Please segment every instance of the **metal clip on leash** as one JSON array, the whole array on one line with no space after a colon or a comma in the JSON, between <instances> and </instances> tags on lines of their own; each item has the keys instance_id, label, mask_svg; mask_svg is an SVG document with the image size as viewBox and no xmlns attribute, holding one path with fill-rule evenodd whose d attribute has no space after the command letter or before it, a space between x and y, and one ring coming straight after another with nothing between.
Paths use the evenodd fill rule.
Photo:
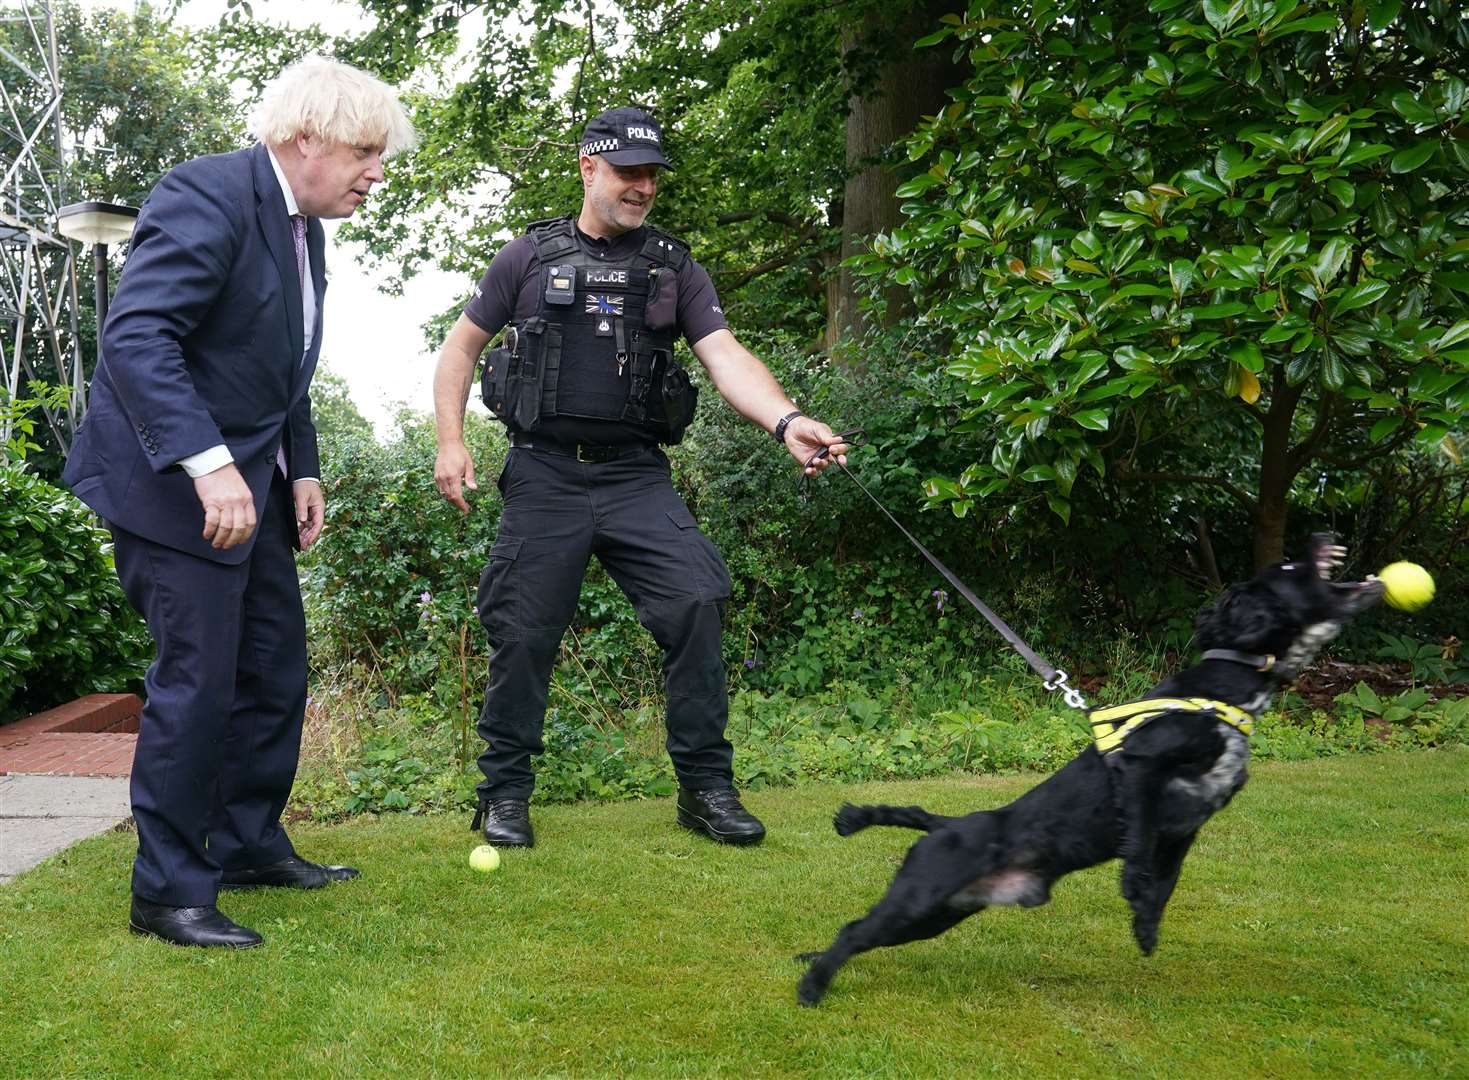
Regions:
<instances>
[{"instance_id":1,"label":"metal clip on leash","mask_svg":"<svg viewBox=\"0 0 1469 1080\"><path fill-rule=\"evenodd\" d=\"M1063 670L1057 669L1054 678L1050 680L1043 680L1043 686L1049 691L1061 691L1067 705L1077 710L1085 712L1089 711L1089 707L1079 690L1069 685L1067 681L1069 675Z\"/></svg>"},{"instance_id":2,"label":"metal clip on leash","mask_svg":"<svg viewBox=\"0 0 1469 1080\"><path fill-rule=\"evenodd\" d=\"M986 619L1041 678L1047 691L1061 691L1068 706L1083 712L1090 710L1080 691L1068 684L1068 673L1051 665L1032 650L950 570L905 528L839 459L836 464L884 514L960 594ZM829 447L822 447L803 464L797 488L803 498L807 493L809 479L805 470L830 453ZM851 448L866 444L865 430L857 428L836 435Z\"/></svg>"}]
</instances>

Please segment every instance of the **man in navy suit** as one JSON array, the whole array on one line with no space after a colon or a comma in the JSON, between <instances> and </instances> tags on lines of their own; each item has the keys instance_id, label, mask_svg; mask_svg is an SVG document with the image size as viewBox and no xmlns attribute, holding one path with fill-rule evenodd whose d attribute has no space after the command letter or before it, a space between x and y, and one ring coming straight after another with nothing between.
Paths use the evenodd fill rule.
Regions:
<instances>
[{"instance_id":1,"label":"man in navy suit","mask_svg":"<svg viewBox=\"0 0 1469 1080\"><path fill-rule=\"evenodd\" d=\"M292 549L307 550L323 528L324 506L308 388L320 353L325 286L323 218L348 218L383 178L382 159L414 143L413 129L392 89L366 73L341 63L311 58L284 71L263 95L252 125L260 142L247 150L188 161L165 174L142 209L106 326L88 412L67 462L65 482L112 527L117 571L129 600L145 618L158 652L151 666L130 788L139 841L132 877L131 930L178 944L247 948L263 940L215 907L218 889L269 886L312 888L358 876L351 867L323 866L298 857L279 819L295 778L306 698L306 628Z\"/></svg>"}]
</instances>

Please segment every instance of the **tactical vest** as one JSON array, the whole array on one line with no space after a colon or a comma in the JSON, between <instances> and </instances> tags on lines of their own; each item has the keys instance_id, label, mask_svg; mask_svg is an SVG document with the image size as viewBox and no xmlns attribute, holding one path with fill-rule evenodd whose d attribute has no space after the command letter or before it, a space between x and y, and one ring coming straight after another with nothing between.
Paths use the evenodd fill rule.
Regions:
<instances>
[{"instance_id":1,"label":"tactical vest","mask_svg":"<svg viewBox=\"0 0 1469 1080\"><path fill-rule=\"evenodd\" d=\"M673 357L676 329L677 274L689 257L688 246L651 226L642 249L618 261L602 260L584 248L570 217L534 222L527 231L540 259L539 306L535 315L507 328L498 346L489 352L480 387L487 407L513 432L531 432L547 417L571 417L627 422L657 441L674 445L681 439L697 405L697 390Z\"/></svg>"}]
</instances>

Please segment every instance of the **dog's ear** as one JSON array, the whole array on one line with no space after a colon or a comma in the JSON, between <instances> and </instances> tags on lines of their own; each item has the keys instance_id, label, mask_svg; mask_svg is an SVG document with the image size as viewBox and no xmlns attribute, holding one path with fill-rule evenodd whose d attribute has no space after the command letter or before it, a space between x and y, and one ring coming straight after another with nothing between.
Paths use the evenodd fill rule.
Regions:
<instances>
[{"instance_id":1,"label":"dog's ear","mask_svg":"<svg viewBox=\"0 0 1469 1080\"><path fill-rule=\"evenodd\" d=\"M1195 619L1195 639L1200 649L1225 648L1248 651L1264 649L1270 635L1280 627L1279 603L1270 590L1262 588L1254 582L1231 586L1220 598L1200 611Z\"/></svg>"}]
</instances>

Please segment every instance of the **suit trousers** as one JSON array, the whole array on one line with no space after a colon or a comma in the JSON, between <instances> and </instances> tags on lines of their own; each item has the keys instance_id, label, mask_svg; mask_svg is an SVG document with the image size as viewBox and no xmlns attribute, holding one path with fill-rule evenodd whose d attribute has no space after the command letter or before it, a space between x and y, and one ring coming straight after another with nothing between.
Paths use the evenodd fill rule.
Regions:
<instances>
[{"instance_id":1,"label":"suit trousers","mask_svg":"<svg viewBox=\"0 0 1469 1080\"><path fill-rule=\"evenodd\" d=\"M563 634L574 616L589 557L595 556L631 602L639 620L662 649L666 712L666 746L681 785L700 790L732 783L732 747L725 737L728 706L722 651L722 621L731 583L723 560L672 486L667 456L651 447L609 462L591 463L533 448L510 448L498 483L505 502L499 530L480 582L477 609L492 649L486 695L477 730L488 745L478 761L486 779L478 786L481 798L529 798L535 782L530 759L544 750L542 737L549 683Z\"/></svg>"},{"instance_id":2,"label":"suit trousers","mask_svg":"<svg viewBox=\"0 0 1469 1080\"><path fill-rule=\"evenodd\" d=\"M306 699L307 668L305 622L293 551L294 510L288 481L276 472L267 497L252 550L243 563L227 565L181 552L114 527L114 558L128 601L144 616L157 651L145 679L146 694L131 781L132 804L139 840L132 881L133 894L147 901L174 906L214 905L221 871L263 866L295 854L279 819L295 778Z\"/></svg>"}]
</instances>

